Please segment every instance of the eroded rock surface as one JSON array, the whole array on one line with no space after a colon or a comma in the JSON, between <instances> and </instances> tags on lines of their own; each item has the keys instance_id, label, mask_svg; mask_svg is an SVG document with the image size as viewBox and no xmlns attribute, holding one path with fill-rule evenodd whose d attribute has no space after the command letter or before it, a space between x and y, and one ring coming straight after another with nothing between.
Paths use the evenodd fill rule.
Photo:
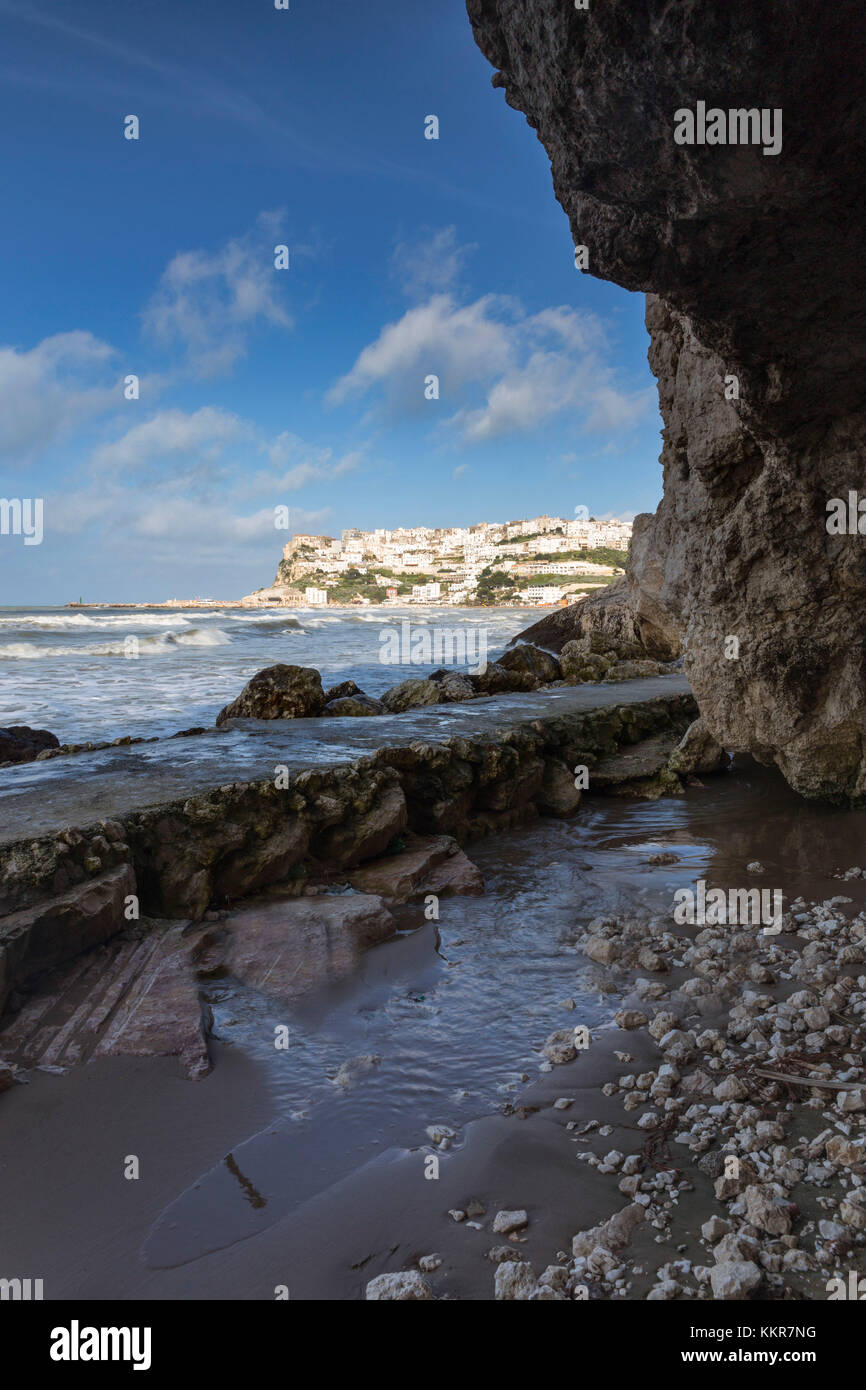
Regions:
<instances>
[{"instance_id":1,"label":"eroded rock surface","mask_svg":"<svg viewBox=\"0 0 866 1390\"><path fill-rule=\"evenodd\" d=\"M480 894L484 891L482 873L461 850L453 837L443 836L412 837L403 852L383 857L352 873L349 880L354 888L361 893L378 894L390 901L405 902L412 898L431 893L441 896L451 895Z\"/></svg>"},{"instance_id":2,"label":"eroded rock surface","mask_svg":"<svg viewBox=\"0 0 866 1390\"><path fill-rule=\"evenodd\" d=\"M248 683L239 696L219 713L216 723L219 727L232 718L281 719L320 716L326 703L319 671L311 668L281 663L259 671Z\"/></svg>"},{"instance_id":3,"label":"eroded rock surface","mask_svg":"<svg viewBox=\"0 0 866 1390\"><path fill-rule=\"evenodd\" d=\"M580 10L559 0L467 0L475 35L511 105L525 113L551 158L555 192L569 218L575 243L588 247L590 273L647 294L647 322L664 423L664 498L655 517L640 519L627 574L642 637L682 632L687 670L709 733L723 746L775 764L803 794L862 800L866 793L866 637L861 620L866 583L866 539L856 534L827 534L827 504L860 486L866 418L862 387L866 357L866 265L863 255L866 12L856 0L816 7L764 0L723 7L706 0L615 0ZM708 105L781 112L782 149L768 156L760 144L680 145L673 140L675 112Z\"/></svg>"},{"instance_id":4,"label":"eroded rock surface","mask_svg":"<svg viewBox=\"0 0 866 1390\"><path fill-rule=\"evenodd\" d=\"M554 610L511 640L510 647L517 643L530 642L561 656L566 645L574 641L593 641L592 651L628 649L629 655L664 661L674 660L681 655L681 642L678 630L667 613L655 614L655 621L648 621L638 613L635 592L623 575L601 590L564 608ZM634 557L636 543L643 550L642 536L646 534L646 516L636 520L629 561Z\"/></svg>"}]
</instances>

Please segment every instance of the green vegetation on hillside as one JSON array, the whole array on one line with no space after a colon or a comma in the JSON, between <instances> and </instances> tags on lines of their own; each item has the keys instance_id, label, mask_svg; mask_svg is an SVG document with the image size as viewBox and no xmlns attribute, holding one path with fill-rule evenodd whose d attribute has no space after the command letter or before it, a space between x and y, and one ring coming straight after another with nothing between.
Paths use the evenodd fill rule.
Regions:
<instances>
[{"instance_id":1,"label":"green vegetation on hillside","mask_svg":"<svg viewBox=\"0 0 866 1390\"><path fill-rule=\"evenodd\" d=\"M541 562L559 562L571 560L577 560L597 564L608 565L623 568L625 564L627 552L615 550L608 547L600 547L593 549L580 549L550 553L540 552L531 558Z\"/></svg>"}]
</instances>

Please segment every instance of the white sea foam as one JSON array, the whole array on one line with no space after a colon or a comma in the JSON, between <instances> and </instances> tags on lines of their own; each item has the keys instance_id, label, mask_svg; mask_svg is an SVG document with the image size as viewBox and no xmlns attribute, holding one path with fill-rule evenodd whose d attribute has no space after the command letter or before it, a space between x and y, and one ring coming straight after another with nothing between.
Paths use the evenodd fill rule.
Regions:
<instances>
[{"instance_id":1,"label":"white sea foam","mask_svg":"<svg viewBox=\"0 0 866 1390\"><path fill-rule=\"evenodd\" d=\"M189 621L181 615L149 615L133 613L114 615L95 615L77 614L47 615L40 614L0 616L0 626L8 628L40 631L76 630L109 631L119 628L148 627L182 629L190 626Z\"/></svg>"},{"instance_id":2,"label":"white sea foam","mask_svg":"<svg viewBox=\"0 0 866 1390\"><path fill-rule=\"evenodd\" d=\"M90 656L127 658L128 650L126 642L121 640L96 644L59 646L44 645L24 642L0 644L0 658L41 659ZM203 647L215 647L229 645L232 639L220 629L206 631L193 629L183 632L165 632L137 638L137 649L140 656L156 656L166 654L180 646Z\"/></svg>"}]
</instances>

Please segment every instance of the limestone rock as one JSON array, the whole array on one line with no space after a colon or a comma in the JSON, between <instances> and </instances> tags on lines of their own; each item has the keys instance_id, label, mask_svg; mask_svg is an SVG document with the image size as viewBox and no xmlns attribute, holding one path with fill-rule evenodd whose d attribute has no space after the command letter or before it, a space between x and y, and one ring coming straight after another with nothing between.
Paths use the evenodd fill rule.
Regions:
<instances>
[{"instance_id":1,"label":"limestone rock","mask_svg":"<svg viewBox=\"0 0 866 1390\"><path fill-rule=\"evenodd\" d=\"M442 673L434 672L431 678L440 688L441 699L447 702L460 702L476 698L477 694L475 687L467 675L461 672L453 671L443 671Z\"/></svg>"},{"instance_id":2,"label":"limestone rock","mask_svg":"<svg viewBox=\"0 0 866 1390\"><path fill-rule=\"evenodd\" d=\"M351 867L383 854L395 838L405 830L408 816L404 792L396 780L384 782L376 786L373 779L367 778L360 787L358 797L339 807L340 817L336 824L328 826L313 836L310 843L313 855L327 864Z\"/></svg>"},{"instance_id":3,"label":"limestone rock","mask_svg":"<svg viewBox=\"0 0 866 1390\"><path fill-rule=\"evenodd\" d=\"M714 1298L724 1301L744 1299L761 1281L761 1271L757 1265L750 1261L730 1261L716 1265L711 1271L710 1281Z\"/></svg>"},{"instance_id":4,"label":"limestone rock","mask_svg":"<svg viewBox=\"0 0 866 1390\"><path fill-rule=\"evenodd\" d=\"M176 1056L191 1080L206 1076L211 1068L206 1039L211 1026L210 1010L202 1002L186 944L180 936L172 932L162 938L147 966L132 983L95 1050L94 1055Z\"/></svg>"},{"instance_id":5,"label":"limestone rock","mask_svg":"<svg viewBox=\"0 0 866 1390\"><path fill-rule=\"evenodd\" d=\"M493 1229L494 1233L507 1235L524 1228L528 1225L528 1215L524 1209L518 1210L501 1210L494 1216Z\"/></svg>"},{"instance_id":6,"label":"limestone rock","mask_svg":"<svg viewBox=\"0 0 866 1390\"><path fill-rule=\"evenodd\" d=\"M610 665L603 678L607 682L618 682L629 681L644 678L649 675L657 675L659 671L658 663L649 661L620 660Z\"/></svg>"},{"instance_id":7,"label":"limestone rock","mask_svg":"<svg viewBox=\"0 0 866 1390\"><path fill-rule=\"evenodd\" d=\"M517 1300L529 1300L537 1289L537 1281L531 1265L527 1262L510 1259L499 1263L495 1276L495 1297L496 1301Z\"/></svg>"},{"instance_id":8,"label":"limestone rock","mask_svg":"<svg viewBox=\"0 0 866 1390\"><path fill-rule=\"evenodd\" d=\"M603 679L607 672L614 663L613 657L586 650L584 639L566 642L560 653L560 661L564 678L570 682L583 682L596 683Z\"/></svg>"},{"instance_id":9,"label":"limestone rock","mask_svg":"<svg viewBox=\"0 0 866 1390\"><path fill-rule=\"evenodd\" d=\"M775 1203L771 1192L756 1183L746 1188L743 1195L745 1200L747 1219L755 1227L770 1234L778 1236L790 1233L792 1223L790 1212L787 1207Z\"/></svg>"},{"instance_id":10,"label":"limestone rock","mask_svg":"<svg viewBox=\"0 0 866 1390\"><path fill-rule=\"evenodd\" d=\"M336 700L349 698L365 694L354 680L349 679L325 690L323 697L326 705Z\"/></svg>"},{"instance_id":11,"label":"limestone rock","mask_svg":"<svg viewBox=\"0 0 866 1390\"><path fill-rule=\"evenodd\" d=\"M536 679L531 671L514 668L507 668L499 662L488 662L484 671L476 674L471 674L468 678L477 694L490 695L515 691L530 691L536 688Z\"/></svg>"},{"instance_id":12,"label":"limestone rock","mask_svg":"<svg viewBox=\"0 0 866 1390\"><path fill-rule=\"evenodd\" d=\"M576 1257L590 1257L597 1246L615 1255L628 1245L635 1231L644 1223L646 1216L644 1207L636 1203L632 1203L616 1213L605 1222L589 1230L576 1234L572 1240L572 1254Z\"/></svg>"},{"instance_id":13,"label":"limestone rock","mask_svg":"<svg viewBox=\"0 0 866 1390\"><path fill-rule=\"evenodd\" d=\"M482 895L485 891L482 873L464 852L458 850L432 869L418 889L413 893L413 897L432 894L439 897L457 895Z\"/></svg>"},{"instance_id":14,"label":"limestone rock","mask_svg":"<svg viewBox=\"0 0 866 1390\"><path fill-rule=\"evenodd\" d=\"M622 656L649 657L661 661L673 660L680 655L681 647L678 633L667 614L656 624L639 624L634 594L625 577L620 577L607 586L583 600L549 614L517 636L512 642L530 641L560 655L568 642L589 637L596 639L599 644L591 649L594 653L602 653L612 649L620 650ZM468 6L472 17L472 4Z\"/></svg>"},{"instance_id":15,"label":"limestone rock","mask_svg":"<svg viewBox=\"0 0 866 1390\"><path fill-rule=\"evenodd\" d=\"M278 664L258 672L247 684L239 696L219 713L216 722L217 728L233 718L262 719L291 719L321 715L325 702L320 673L312 668L283 664Z\"/></svg>"},{"instance_id":16,"label":"limestone rock","mask_svg":"<svg viewBox=\"0 0 866 1390\"><path fill-rule=\"evenodd\" d=\"M861 1231L866 1230L866 1190L859 1187L843 1199L839 1208L839 1215L843 1221Z\"/></svg>"},{"instance_id":17,"label":"limestone rock","mask_svg":"<svg viewBox=\"0 0 866 1390\"><path fill-rule=\"evenodd\" d=\"M378 859L353 872L348 880L358 892L380 895L389 900L403 902L421 894L434 893L441 897L450 894L477 894L483 892L483 882L479 871L461 850L453 838L447 836L413 837L403 852Z\"/></svg>"},{"instance_id":18,"label":"limestone rock","mask_svg":"<svg viewBox=\"0 0 866 1390\"><path fill-rule=\"evenodd\" d=\"M576 1048L573 1030L564 1029L555 1031L547 1039L543 1048L544 1055L553 1065L560 1065L572 1061L576 1056Z\"/></svg>"},{"instance_id":19,"label":"limestone rock","mask_svg":"<svg viewBox=\"0 0 866 1390\"><path fill-rule=\"evenodd\" d=\"M433 1297L430 1285L417 1269L389 1274L383 1274L370 1281L366 1287L365 1297L367 1301L430 1301Z\"/></svg>"},{"instance_id":20,"label":"limestone rock","mask_svg":"<svg viewBox=\"0 0 866 1390\"><path fill-rule=\"evenodd\" d=\"M589 938L584 945L584 952L588 958L601 965L609 965L616 961L620 954L620 948L617 942L604 937L593 936Z\"/></svg>"}]
</instances>

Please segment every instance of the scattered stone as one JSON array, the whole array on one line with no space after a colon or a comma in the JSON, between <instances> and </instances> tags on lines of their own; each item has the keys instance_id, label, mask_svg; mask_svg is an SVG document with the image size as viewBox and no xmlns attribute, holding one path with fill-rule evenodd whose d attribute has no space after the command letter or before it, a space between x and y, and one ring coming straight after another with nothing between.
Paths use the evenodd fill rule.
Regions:
<instances>
[{"instance_id":1,"label":"scattered stone","mask_svg":"<svg viewBox=\"0 0 866 1390\"><path fill-rule=\"evenodd\" d=\"M649 1022L646 1014L636 1010L622 1009L615 1016L614 1021L621 1029L628 1030L633 1030L644 1026Z\"/></svg>"},{"instance_id":2,"label":"scattered stone","mask_svg":"<svg viewBox=\"0 0 866 1390\"><path fill-rule=\"evenodd\" d=\"M499 1263L495 1277L495 1299L499 1301L512 1300L529 1300L537 1288L537 1281L531 1265L523 1261L512 1260Z\"/></svg>"},{"instance_id":3,"label":"scattered stone","mask_svg":"<svg viewBox=\"0 0 866 1390\"><path fill-rule=\"evenodd\" d=\"M528 1216L525 1209L518 1210L500 1210L493 1219L493 1233L507 1235L522 1229L528 1225Z\"/></svg>"},{"instance_id":4,"label":"scattered stone","mask_svg":"<svg viewBox=\"0 0 866 1390\"><path fill-rule=\"evenodd\" d=\"M543 1048L544 1056L554 1065L561 1065L572 1061L577 1055L573 1030L557 1030L548 1037Z\"/></svg>"},{"instance_id":5,"label":"scattered stone","mask_svg":"<svg viewBox=\"0 0 866 1390\"><path fill-rule=\"evenodd\" d=\"M418 1270L409 1270L390 1274L379 1275L367 1284L365 1297L367 1301L426 1301L434 1298L429 1284Z\"/></svg>"},{"instance_id":6,"label":"scattered stone","mask_svg":"<svg viewBox=\"0 0 866 1390\"><path fill-rule=\"evenodd\" d=\"M760 1269L752 1261L731 1261L715 1266L709 1274L714 1298L726 1301L745 1299L751 1291L757 1287L762 1277Z\"/></svg>"}]
</instances>

